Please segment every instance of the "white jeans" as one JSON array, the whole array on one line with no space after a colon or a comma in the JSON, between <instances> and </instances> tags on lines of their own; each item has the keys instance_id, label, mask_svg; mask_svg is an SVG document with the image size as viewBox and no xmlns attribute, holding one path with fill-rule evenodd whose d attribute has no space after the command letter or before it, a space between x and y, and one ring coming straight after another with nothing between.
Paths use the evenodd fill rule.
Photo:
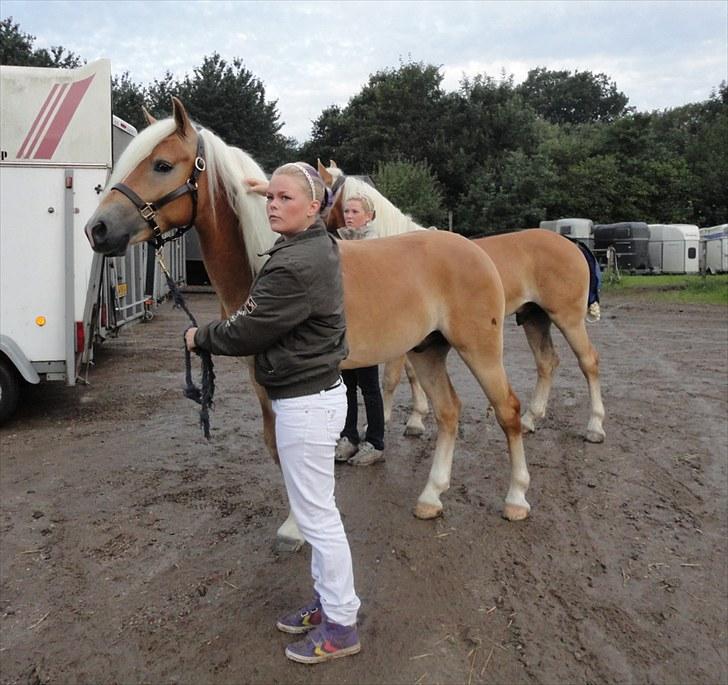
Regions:
<instances>
[{"instance_id":1,"label":"white jeans","mask_svg":"<svg viewBox=\"0 0 728 685\"><path fill-rule=\"evenodd\" d=\"M271 401L276 416L275 427L278 452L291 510L305 539L312 547L311 569L315 590L319 595L324 612L329 620L342 625L355 625L360 602L354 590L352 560L349 545L335 500L334 453L336 442L344 425L347 409L345 385L341 383L337 388L306 396Z\"/></svg>"}]
</instances>

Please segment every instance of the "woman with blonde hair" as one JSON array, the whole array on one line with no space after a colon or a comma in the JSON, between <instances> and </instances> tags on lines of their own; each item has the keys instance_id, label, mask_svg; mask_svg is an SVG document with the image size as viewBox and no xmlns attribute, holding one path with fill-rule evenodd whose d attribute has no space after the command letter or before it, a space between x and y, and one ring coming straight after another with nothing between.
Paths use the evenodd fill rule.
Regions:
<instances>
[{"instance_id":1,"label":"woman with blonde hair","mask_svg":"<svg viewBox=\"0 0 728 685\"><path fill-rule=\"evenodd\" d=\"M300 663L316 663L357 653L360 647L356 622L360 601L355 592L351 552L334 495L334 451L346 414L345 390L338 369L347 352L342 282L338 244L328 232L319 214L327 192L317 171L307 164L300 162L280 166L266 185L250 189L266 194L268 219L272 230L281 236L266 253L270 257L256 277L245 305L226 320L187 330L185 338L189 349L201 348L218 355L255 356L255 376L272 401L278 454L292 513L312 550L311 571L314 583L314 598L309 604L277 620L277 629L287 633L308 635L287 647L285 656Z\"/></svg>"},{"instance_id":2,"label":"woman with blonde hair","mask_svg":"<svg viewBox=\"0 0 728 685\"><path fill-rule=\"evenodd\" d=\"M335 457L337 461L359 466L368 466L384 460L384 412L379 380L379 368L377 365L342 371L342 377L346 386L347 406L346 421L336 448ZM372 223L375 217L374 204L367 195L361 193L347 198L344 207L345 226L337 230L340 239L355 240L377 238L378 234ZM357 387L361 389L364 402L367 420L365 439L360 441L358 429L358 402Z\"/></svg>"}]
</instances>

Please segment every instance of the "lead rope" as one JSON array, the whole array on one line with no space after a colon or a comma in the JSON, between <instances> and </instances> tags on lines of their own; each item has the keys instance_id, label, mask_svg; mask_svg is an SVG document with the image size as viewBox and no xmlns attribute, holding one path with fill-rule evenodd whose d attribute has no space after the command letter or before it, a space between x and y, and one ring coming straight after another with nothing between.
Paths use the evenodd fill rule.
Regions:
<instances>
[{"instance_id":1,"label":"lead rope","mask_svg":"<svg viewBox=\"0 0 728 685\"><path fill-rule=\"evenodd\" d=\"M196 354L200 357L202 369L201 387L197 387L192 379L191 362L191 355L185 343L183 342L185 354L185 379L186 385L183 391L184 396L200 405L200 425L206 439L210 440L210 422L209 411L212 407L215 387L215 376L211 354L205 350L195 350ZM166 279L167 284L173 297L175 305L183 310L191 321L191 325L186 328L182 338L189 328L198 326L195 318L189 310L179 289L171 276L162 256L161 246L155 253Z\"/></svg>"}]
</instances>

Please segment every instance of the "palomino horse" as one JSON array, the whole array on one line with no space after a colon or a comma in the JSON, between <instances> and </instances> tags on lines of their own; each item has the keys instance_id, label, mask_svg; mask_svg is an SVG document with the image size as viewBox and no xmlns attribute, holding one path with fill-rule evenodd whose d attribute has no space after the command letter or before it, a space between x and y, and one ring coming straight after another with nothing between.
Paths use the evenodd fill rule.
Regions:
<instances>
[{"instance_id":1,"label":"palomino horse","mask_svg":"<svg viewBox=\"0 0 728 685\"><path fill-rule=\"evenodd\" d=\"M380 364L415 349L409 356L434 410L438 431L433 462L426 486L418 499L414 512L420 518L438 517L443 507L439 496L448 488L460 406L446 370L446 355L453 346L482 387L507 438L512 470L503 513L510 521L527 517L530 507L525 496L529 481L521 434L519 402L508 383L502 363L504 300L500 278L491 260L468 240L453 234L422 231L388 239L340 244L349 354L343 368ZM118 164L101 202L84 229L94 250L106 254L122 254L130 244L146 240L180 225L195 224L208 274L227 314L237 311L245 300L260 263L257 254L268 248L276 237L269 228L263 198L244 189L242 178L266 178L255 162L245 152L228 146L208 130L196 131L181 103L173 97L173 118L153 123L131 142ZM265 442L276 457L272 410L263 389L256 386L263 413ZM303 540L291 515L277 533L282 547L297 548ZM369 295L376 290L376 302Z\"/></svg>"},{"instance_id":2,"label":"palomino horse","mask_svg":"<svg viewBox=\"0 0 728 685\"><path fill-rule=\"evenodd\" d=\"M531 403L521 419L523 431L535 431L535 421L544 417L554 374L559 362L550 333L552 322L561 331L574 353L588 384L591 402L591 412L585 436L588 441L598 443L605 439L603 427L604 409L601 397L598 354L588 338L585 321L590 280L589 265L578 247L562 236L548 230L530 229L522 231L476 239L471 241L490 256L500 274L506 300L506 315L515 314L522 325L537 365L538 379ZM331 231L343 225L343 205L347 197L363 192L372 199L376 212L376 228L382 237L423 228L399 210L376 189L356 178L346 176L332 160L328 169L319 162L319 172L334 193L333 204L327 216L327 225ZM383 396L386 419L390 417L394 391L399 381L404 361L401 357L386 364L383 381ZM412 373L407 371L413 391L413 410L408 420L406 432L415 435L423 432L422 418L427 411L427 405Z\"/></svg>"}]
</instances>

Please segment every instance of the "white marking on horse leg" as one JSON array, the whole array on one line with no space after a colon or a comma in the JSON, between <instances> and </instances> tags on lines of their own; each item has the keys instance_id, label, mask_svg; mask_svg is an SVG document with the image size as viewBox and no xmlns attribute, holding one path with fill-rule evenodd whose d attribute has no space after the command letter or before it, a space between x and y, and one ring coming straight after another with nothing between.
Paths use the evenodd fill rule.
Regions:
<instances>
[{"instance_id":1,"label":"white marking on horse leg","mask_svg":"<svg viewBox=\"0 0 728 685\"><path fill-rule=\"evenodd\" d=\"M276 535L276 550L282 552L296 552L304 545L305 541L293 514L289 510L289 514L286 520L279 528Z\"/></svg>"},{"instance_id":2,"label":"white marking on horse leg","mask_svg":"<svg viewBox=\"0 0 728 685\"><path fill-rule=\"evenodd\" d=\"M413 356L412 362L423 389L431 401L438 428L437 438L433 460L426 486L419 497L414 512L416 517L426 519L441 515L443 506L439 496L449 488L453 455L461 404L447 375L446 358L450 346L437 346L424 351Z\"/></svg>"},{"instance_id":3,"label":"white marking on horse leg","mask_svg":"<svg viewBox=\"0 0 728 685\"><path fill-rule=\"evenodd\" d=\"M530 483L530 476L527 468L521 435L517 435L518 439L509 440L511 467L511 473L509 487L505 500L504 517L510 520L520 520L526 518L530 511L530 506L525 496Z\"/></svg>"},{"instance_id":4,"label":"white marking on horse leg","mask_svg":"<svg viewBox=\"0 0 728 685\"><path fill-rule=\"evenodd\" d=\"M521 420L522 432L534 432L536 427L536 421L545 416L552 385L554 372L559 364L559 359L554 349L550 333L551 322L545 312L539 310L532 313L523 323L523 328L536 362L538 375L535 389L528 408Z\"/></svg>"},{"instance_id":5,"label":"white marking on horse leg","mask_svg":"<svg viewBox=\"0 0 728 685\"><path fill-rule=\"evenodd\" d=\"M604 406L603 406L600 387L600 382L598 377L589 381L589 386L591 401L591 414L586 433L586 440L593 443L599 443L603 442L606 436L603 426L603 421L605 414Z\"/></svg>"},{"instance_id":6,"label":"white marking on horse leg","mask_svg":"<svg viewBox=\"0 0 728 685\"><path fill-rule=\"evenodd\" d=\"M425 431L424 418L429 411L429 406L427 397L418 379L414 368L409 360L405 359L405 369L410 385L413 404L411 413L406 425L405 431L405 435L417 437L423 435Z\"/></svg>"}]
</instances>

